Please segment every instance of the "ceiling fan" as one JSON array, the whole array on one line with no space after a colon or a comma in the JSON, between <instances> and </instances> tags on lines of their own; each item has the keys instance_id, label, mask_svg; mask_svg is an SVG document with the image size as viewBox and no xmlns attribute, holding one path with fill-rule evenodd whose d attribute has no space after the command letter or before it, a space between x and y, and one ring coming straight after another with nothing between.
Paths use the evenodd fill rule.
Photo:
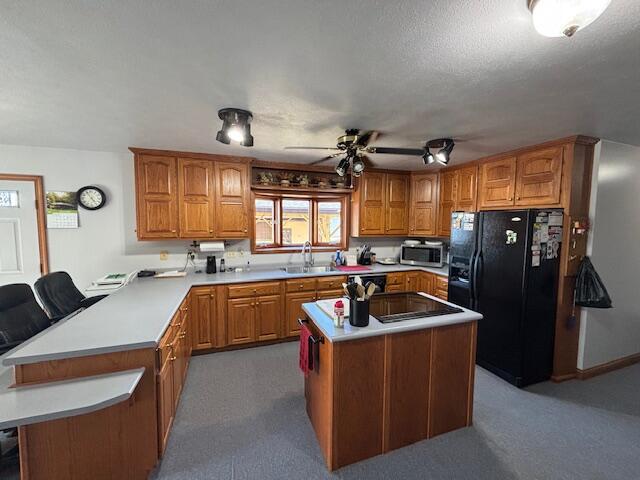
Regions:
<instances>
[{"instance_id":1,"label":"ceiling fan","mask_svg":"<svg viewBox=\"0 0 640 480\"><path fill-rule=\"evenodd\" d=\"M369 146L370 142L377 140L380 136L379 132L373 131L366 131L362 133L357 129L348 129L337 140L336 147L314 147L296 146L284 147L288 149L319 150L334 152L310 164L313 165L321 163L339 156L344 155L336 168L336 172L341 176L345 175L351 164L352 174L357 177L361 175L367 165L374 165L366 154L387 154L423 157L425 164L434 162L447 163L454 144L453 139L438 139L427 142L423 148L409 148L387 147ZM435 156L430 152L430 148L441 148Z\"/></svg>"}]
</instances>

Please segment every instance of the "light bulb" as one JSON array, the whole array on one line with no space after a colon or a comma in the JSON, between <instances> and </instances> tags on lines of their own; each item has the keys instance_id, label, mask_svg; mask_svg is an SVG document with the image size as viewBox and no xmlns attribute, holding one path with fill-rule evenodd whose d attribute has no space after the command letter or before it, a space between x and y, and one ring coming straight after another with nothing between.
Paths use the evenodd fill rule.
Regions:
<instances>
[{"instance_id":1,"label":"light bulb","mask_svg":"<svg viewBox=\"0 0 640 480\"><path fill-rule=\"evenodd\" d=\"M228 136L230 140L240 143L244 140L244 132L242 128L237 125L233 125L228 129L227 133L227 137Z\"/></svg>"},{"instance_id":2,"label":"light bulb","mask_svg":"<svg viewBox=\"0 0 640 480\"><path fill-rule=\"evenodd\" d=\"M565 36L570 37L579 30L587 26L597 19L608 7L610 0L530 0L530 8L532 12L534 26L541 35L549 37L558 37Z\"/></svg>"}]
</instances>

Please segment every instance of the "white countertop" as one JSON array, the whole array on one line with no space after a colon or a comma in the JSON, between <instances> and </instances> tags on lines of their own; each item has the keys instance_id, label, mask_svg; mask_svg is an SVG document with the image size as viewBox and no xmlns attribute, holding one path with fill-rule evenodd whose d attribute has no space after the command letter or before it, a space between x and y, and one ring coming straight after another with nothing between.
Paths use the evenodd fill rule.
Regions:
<instances>
[{"instance_id":1,"label":"white countertop","mask_svg":"<svg viewBox=\"0 0 640 480\"><path fill-rule=\"evenodd\" d=\"M421 318L389 323L382 323L372 316L369 317L369 325L365 327L355 327L349 324L348 319L345 319L344 328L334 326L332 318L314 302L302 304L302 308L320 330L327 340L334 342L353 340L375 336L425 329L479 320L483 318L481 314L442 300L428 294L419 292L424 296L464 310L459 313Z\"/></svg>"},{"instance_id":2,"label":"white countertop","mask_svg":"<svg viewBox=\"0 0 640 480\"><path fill-rule=\"evenodd\" d=\"M12 369L6 369L0 372L0 429L9 428L90 413L116 404L126 400L132 395L144 372L144 368L136 369L101 375L54 382L39 385L8 388L13 379Z\"/></svg>"},{"instance_id":3,"label":"white countertop","mask_svg":"<svg viewBox=\"0 0 640 480\"><path fill-rule=\"evenodd\" d=\"M8 366L145 348L155 348L187 293L192 286L208 285L237 284L271 280L282 280L306 277L349 275L354 273L337 271L305 274L289 274L275 267L254 268L249 272L206 274L189 273L186 277L157 279L151 278L135 279L128 285L73 317L57 323L14 349L4 357L3 364ZM388 273L399 271L420 270L447 276L448 266L441 269L400 265L384 266L376 263L369 271L356 273L360 275Z\"/></svg>"}]
</instances>

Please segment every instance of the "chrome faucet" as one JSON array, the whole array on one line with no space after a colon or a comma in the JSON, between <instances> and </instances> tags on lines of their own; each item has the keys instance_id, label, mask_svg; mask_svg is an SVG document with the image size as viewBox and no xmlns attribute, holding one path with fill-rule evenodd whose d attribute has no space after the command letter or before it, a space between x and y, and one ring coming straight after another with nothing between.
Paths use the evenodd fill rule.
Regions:
<instances>
[{"instance_id":1,"label":"chrome faucet","mask_svg":"<svg viewBox=\"0 0 640 480\"><path fill-rule=\"evenodd\" d=\"M306 241L303 245L301 253L302 253L303 257L304 267L308 267L313 265L314 261L312 251L312 246L310 241ZM306 252L308 246L309 258L307 261L307 257Z\"/></svg>"}]
</instances>

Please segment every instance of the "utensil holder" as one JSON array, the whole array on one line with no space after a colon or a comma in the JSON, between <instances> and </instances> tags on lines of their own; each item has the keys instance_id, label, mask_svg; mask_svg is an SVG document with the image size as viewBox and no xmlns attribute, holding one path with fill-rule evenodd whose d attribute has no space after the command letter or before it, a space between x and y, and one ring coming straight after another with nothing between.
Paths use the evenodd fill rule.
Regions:
<instances>
[{"instance_id":1,"label":"utensil holder","mask_svg":"<svg viewBox=\"0 0 640 480\"><path fill-rule=\"evenodd\" d=\"M365 327L369 325L369 308L370 300L364 300L360 301L351 299L350 302L349 323L353 326L358 327Z\"/></svg>"}]
</instances>

